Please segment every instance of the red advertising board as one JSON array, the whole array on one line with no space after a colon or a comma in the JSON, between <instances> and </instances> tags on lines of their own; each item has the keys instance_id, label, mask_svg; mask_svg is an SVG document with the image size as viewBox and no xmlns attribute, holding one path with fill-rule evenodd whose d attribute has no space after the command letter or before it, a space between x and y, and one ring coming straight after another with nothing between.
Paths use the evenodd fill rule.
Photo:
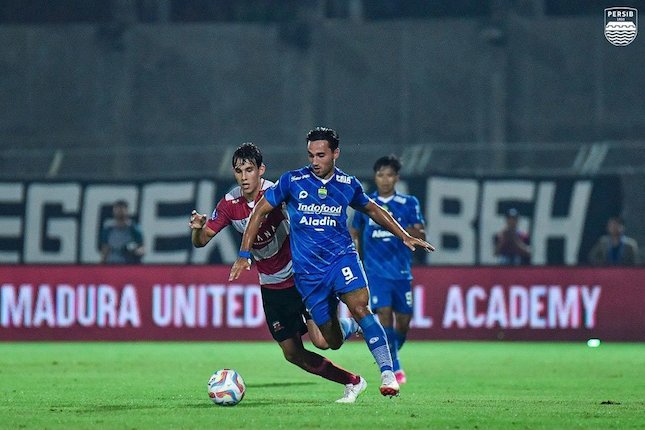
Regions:
<instances>
[{"instance_id":1,"label":"red advertising board","mask_svg":"<svg viewBox=\"0 0 645 430\"><path fill-rule=\"evenodd\" d=\"M17 265L0 267L0 340L269 340L255 271L246 272L237 282L228 283L229 266L73 266ZM641 309L645 299L645 269L542 267L509 268L495 267L418 267L414 269L413 296L415 303L410 338L430 340L583 340L594 337L609 341L645 341L645 315Z\"/></svg>"},{"instance_id":2,"label":"red advertising board","mask_svg":"<svg viewBox=\"0 0 645 430\"><path fill-rule=\"evenodd\" d=\"M542 267L504 268L500 267L457 267L453 268L420 268L414 271L416 285L425 293L423 310L431 319L431 326L424 330L414 329L409 336L414 339L533 340L582 340L590 338L618 341L645 341L645 315L641 309L645 299L645 269Z\"/></svg>"}]
</instances>

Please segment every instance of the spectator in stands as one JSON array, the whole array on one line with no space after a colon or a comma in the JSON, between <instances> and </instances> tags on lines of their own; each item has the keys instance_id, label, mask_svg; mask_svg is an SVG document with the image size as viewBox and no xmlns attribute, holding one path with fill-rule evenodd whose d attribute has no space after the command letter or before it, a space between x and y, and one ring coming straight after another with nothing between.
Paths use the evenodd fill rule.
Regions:
<instances>
[{"instance_id":1,"label":"spectator in stands","mask_svg":"<svg viewBox=\"0 0 645 430\"><path fill-rule=\"evenodd\" d=\"M131 218L128 209L128 203L124 200L117 200L113 205L113 218L106 221L102 229L100 238L101 262L105 264L135 264L140 263L145 251L143 244L143 237L140 228Z\"/></svg>"},{"instance_id":2,"label":"spectator in stands","mask_svg":"<svg viewBox=\"0 0 645 430\"><path fill-rule=\"evenodd\" d=\"M588 256L588 260L592 265L601 266L632 266L640 264L640 257L637 242L624 234L624 222L621 217L617 216L608 219L606 228L608 234L601 237L592 248Z\"/></svg>"},{"instance_id":3,"label":"spectator in stands","mask_svg":"<svg viewBox=\"0 0 645 430\"><path fill-rule=\"evenodd\" d=\"M495 237L495 254L498 258L500 264L517 266L529 264L531 252L528 233L518 230L518 220L519 214L516 209L512 208L506 212L506 225Z\"/></svg>"}]
</instances>

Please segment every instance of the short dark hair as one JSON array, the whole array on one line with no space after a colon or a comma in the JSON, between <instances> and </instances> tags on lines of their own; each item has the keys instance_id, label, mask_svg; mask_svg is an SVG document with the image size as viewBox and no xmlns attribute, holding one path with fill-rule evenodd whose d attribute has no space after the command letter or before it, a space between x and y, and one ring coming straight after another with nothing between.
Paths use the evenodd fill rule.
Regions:
<instances>
[{"instance_id":1,"label":"short dark hair","mask_svg":"<svg viewBox=\"0 0 645 430\"><path fill-rule=\"evenodd\" d=\"M624 219L620 216L613 216L609 218L608 221L613 221L621 225L622 226L624 226Z\"/></svg>"},{"instance_id":2,"label":"short dark hair","mask_svg":"<svg viewBox=\"0 0 645 430\"><path fill-rule=\"evenodd\" d=\"M236 149L233 155L232 160L232 165L234 169L237 163L246 161L250 162L254 164L259 168L262 164L263 158L262 154L260 150L254 143L250 142L245 142Z\"/></svg>"},{"instance_id":3,"label":"short dark hair","mask_svg":"<svg viewBox=\"0 0 645 430\"><path fill-rule=\"evenodd\" d=\"M306 141L310 142L318 140L324 140L328 141L330 149L334 151L338 148L339 144L339 137L336 131L330 128L322 127L316 127L308 132Z\"/></svg>"},{"instance_id":4,"label":"short dark hair","mask_svg":"<svg viewBox=\"0 0 645 430\"><path fill-rule=\"evenodd\" d=\"M389 167L393 169L396 174L398 174L402 166L400 160L394 154L390 154L390 155L379 158L375 163L373 167L373 170L375 173L383 167Z\"/></svg>"},{"instance_id":5,"label":"short dark hair","mask_svg":"<svg viewBox=\"0 0 645 430\"><path fill-rule=\"evenodd\" d=\"M113 204L113 206L118 207L123 207L128 208L128 202L124 199L118 199L120 200L116 200Z\"/></svg>"}]
</instances>

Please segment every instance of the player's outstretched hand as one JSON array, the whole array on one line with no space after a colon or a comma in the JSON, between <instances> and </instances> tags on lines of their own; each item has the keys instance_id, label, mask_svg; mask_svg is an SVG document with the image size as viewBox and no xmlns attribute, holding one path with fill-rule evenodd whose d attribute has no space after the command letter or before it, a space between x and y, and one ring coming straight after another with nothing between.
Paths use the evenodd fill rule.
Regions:
<instances>
[{"instance_id":1,"label":"player's outstretched hand","mask_svg":"<svg viewBox=\"0 0 645 430\"><path fill-rule=\"evenodd\" d=\"M232 281L238 279L243 269L244 270L250 270L251 264L250 259L239 257L235 262L231 269L229 277L229 281Z\"/></svg>"},{"instance_id":2,"label":"player's outstretched hand","mask_svg":"<svg viewBox=\"0 0 645 430\"><path fill-rule=\"evenodd\" d=\"M413 251L415 251L416 247L420 247L424 249L428 252L435 251L435 247L431 244L421 239L413 237L408 237L410 238L407 238L403 241L405 245Z\"/></svg>"},{"instance_id":3,"label":"player's outstretched hand","mask_svg":"<svg viewBox=\"0 0 645 430\"><path fill-rule=\"evenodd\" d=\"M199 214L196 210L192 210L189 225L191 229L202 229L205 224L207 219L207 215L201 214Z\"/></svg>"}]
</instances>

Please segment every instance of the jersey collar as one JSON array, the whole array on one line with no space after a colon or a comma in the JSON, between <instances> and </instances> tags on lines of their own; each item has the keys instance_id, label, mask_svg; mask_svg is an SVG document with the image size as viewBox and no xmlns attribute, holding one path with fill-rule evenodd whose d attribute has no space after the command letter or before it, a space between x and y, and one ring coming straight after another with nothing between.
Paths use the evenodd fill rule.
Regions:
<instances>
[{"instance_id":1,"label":"jersey collar","mask_svg":"<svg viewBox=\"0 0 645 430\"><path fill-rule=\"evenodd\" d=\"M380 197L378 193L378 190L372 192L370 196L371 197L375 200L383 201L387 203L395 198L400 196L400 192L399 194L395 189L395 193L391 196L387 198L386 197L387 201Z\"/></svg>"},{"instance_id":2,"label":"jersey collar","mask_svg":"<svg viewBox=\"0 0 645 430\"><path fill-rule=\"evenodd\" d=\"M395 192L394 194L388 197L384 198L378 196L378 193L376 193L375 200L377 200L384 203L388 203L392 201L396 196L397 198L397 193Z\"/></svg>"},{"instance_id":3,"label":"jersey collar","mask_svg":"<svg viewBox=\"0 0 645 430\"><path fill-rule=\"evenodd\" d=\"M318 180L324 184L322 185L326 185L334 179L338 173L338 168L334 167L333 173L331 177L327 179L324 179L316 175L311 167L311 165L307 166L307 167L312 177Z\"/></svg>"}]
</instances>

